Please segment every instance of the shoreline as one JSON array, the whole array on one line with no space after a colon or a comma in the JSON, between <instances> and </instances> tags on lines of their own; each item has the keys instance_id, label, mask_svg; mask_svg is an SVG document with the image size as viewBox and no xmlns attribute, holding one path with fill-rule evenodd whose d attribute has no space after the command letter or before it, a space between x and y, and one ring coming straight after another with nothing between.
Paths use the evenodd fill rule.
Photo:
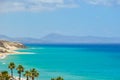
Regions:
<instances>
[{"instance_id":1,"label":"shoreline","mask_svg":"<svg viewBox=\"0 0 120 80\"><path fill-rule=\"evenodd\" d=\"M12 42L4 40L0 40L0 59L3 59L7 57L7 55L15 54L19 54L19 51L15 51L21 49L26 48L23 44L16 42Z\"/></svg>"},{"instance_id":2,"label":"shoreline","mask_svg":"<svg viewBox=\"0 0 120 80\"><path fill-rule=\"evenodd\" d=\"M21 50L19 49L14 49L13 51L12 49L10 53L0 53L0 60L3 59L4 59L9 55L20 54L24 54L24 52L19 52L15 50Z\"/></svg>"},{"instance_id":3,"label":"shoreline","mask_svg":"<svg viewBox=\"0 0 120 80\"><path fill-rule=\"evenodd\" d=\"M0 59L5 59L8 55L19 54L19 52L14 52L16 53L0 53Z\"/></svg>"}]
</instances>

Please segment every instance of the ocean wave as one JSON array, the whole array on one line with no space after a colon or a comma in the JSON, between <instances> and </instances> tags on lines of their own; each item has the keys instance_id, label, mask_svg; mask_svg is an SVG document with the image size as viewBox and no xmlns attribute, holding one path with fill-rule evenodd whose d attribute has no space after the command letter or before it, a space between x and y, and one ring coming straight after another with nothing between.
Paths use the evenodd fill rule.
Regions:
<instances>
[{"instance_id":1,"label":"ocean wave","mask_svg":"<svg viewBox=\"0 0 120 80\"><path fill-rule=\"evenodd\" d=\"M35 54L37 53L29 52L24 52L27 54Z\"/></svg>"},{"instance_id":2,"label":"ocean wave","mask_svg":"<svg viewBox=\"0 0 120 80\"><path fill-rule=\"evenodd\" d=\"M2 64L7 64L3 62Z\"/></svg>"},{"instance_id":3,"label":"ocean wave","mask_svg":"<svg viewBox=\"0 0 120 80\"><path fill-rule=\"evenodd\" d=\"M37 48L28 48L31 49L45 49L41 47Z\"/></svg>"},{"instance_id":4,"label":"ocean wave","mask_svg":"<svg viewBox=\"0 0 120 80\"><path fill-rule=\"evenodd\" d=\"M35 54L37 53L29 52L19 52L15 54L9 54L12 55L27 55L31 54Z\"/></svg>"}]
</instances>

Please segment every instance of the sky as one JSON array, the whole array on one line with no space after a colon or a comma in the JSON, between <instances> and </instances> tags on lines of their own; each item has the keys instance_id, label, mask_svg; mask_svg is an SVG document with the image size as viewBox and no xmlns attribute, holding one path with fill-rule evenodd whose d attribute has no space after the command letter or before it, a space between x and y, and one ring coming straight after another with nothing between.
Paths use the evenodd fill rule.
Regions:
<instances>
[{"instance_id":1,"label":"sky","mask_svg":"<svg viewBox=\"0 0 120 80\"><path fill-rule=\"evenodd\" d=\"M0 0L0 34L1 34L13 37L32 37L39 38L52 33L56 33L64 35L81 36L88 36L107 37L120 37L120 0Z\"/></svg>"}]
</instances>

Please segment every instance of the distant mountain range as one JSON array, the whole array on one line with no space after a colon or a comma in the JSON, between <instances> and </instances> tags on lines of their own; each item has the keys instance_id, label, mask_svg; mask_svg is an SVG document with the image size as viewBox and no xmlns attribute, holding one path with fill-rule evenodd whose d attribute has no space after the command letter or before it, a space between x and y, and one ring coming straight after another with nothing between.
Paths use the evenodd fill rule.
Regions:
<instances>
[{"instance_id":1,"label":"distant mountain range","mask_svg":"<svg viewBox=\"0 0 120 80\"><path fill-rule=\"evenodd\" d=\"M39 44L37 43L42 44L102 44L107 43L105 44L110 43L120 43L120 37L100 37L86 36L82 37L78 36L68 36L57 34L50 34L46 36L41 38L26 38L28 37L22 38L12 38L4 35L0 35L0 40L4 40L15 41L23 43L34 43Z\"/></svg>"}]
</instances>

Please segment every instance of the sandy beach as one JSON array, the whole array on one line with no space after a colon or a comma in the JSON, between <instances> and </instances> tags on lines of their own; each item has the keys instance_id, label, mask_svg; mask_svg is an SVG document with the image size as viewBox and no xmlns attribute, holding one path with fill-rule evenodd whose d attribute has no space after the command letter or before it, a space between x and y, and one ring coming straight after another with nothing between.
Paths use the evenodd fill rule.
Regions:
<instances>
[{"instance_id":1,"label":"sandy beach","mask_svg":"<svg viewBox=\"0 0 120 80\"><path fill-rule=\"evenodd\" d=\"M18 50L19 49L15 49L10 53L0 53L0 59L4 59L9 55L22 54L28 54L25 52L18 52L14 50Z\"/></svg>"},{"instance_id":2,"label":"sandy beach","mask_svg":"<svg viewBox=\"0 0 120 80\"><path fill-rule=\"evenodd\" d=\"M1 53L0 55L0 59L2 59L7 58L5 57L9 54L7 53Z\"/></svg>"},{"instance_id":3,"label":"sandy beach","mask_svg":"<svg viewBox=\"0 0 120 80\"><path fill-rule=\"evenodd\" d=\"M0 59L5 59L8 55L12 55L23 54L29 54L26 52L15 52L13 53L0 53Z\"/></svg>"},{"instance_id":4,"label":"sandy beach","mask_svg":"<svg viewBox=\"0 0 120 80\"><path fill-rule=\"evenodd\" d=\"M18 50L26 47L22 44L17 42L13 42L4 40L0 40L0 59L3 59L7 57L7 55L15 54L19 54L20 53L15 50Z\"/></svg>"}]
</instances>

